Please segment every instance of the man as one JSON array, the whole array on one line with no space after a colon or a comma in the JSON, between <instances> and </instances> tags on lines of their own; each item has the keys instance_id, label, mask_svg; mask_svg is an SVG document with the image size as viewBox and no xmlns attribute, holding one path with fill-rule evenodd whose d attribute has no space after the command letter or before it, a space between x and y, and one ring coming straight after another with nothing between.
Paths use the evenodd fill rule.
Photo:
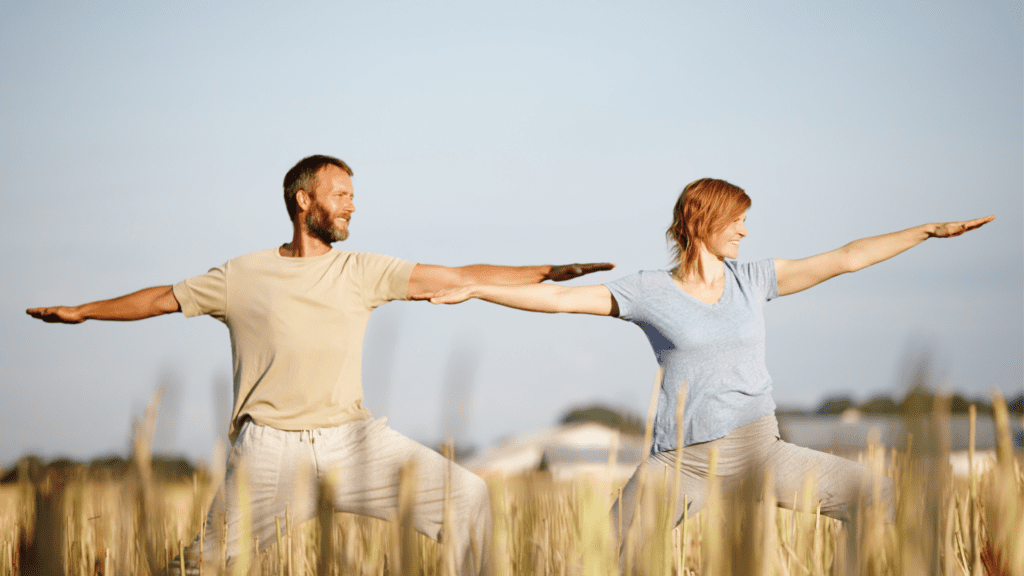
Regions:
<instances>
[{"instance_id":1,"label":"man","mask_svg":"<svg viewBox=\"0 0 1024 576\"><path fill-rule=\"evenodd\" d=\"M304 159L285 174L284 199L294 227L291 241L278 248L250 253L175 285L149 288L118 298L76 306L28 309L27 313L46 322L78 323L87 320L136 320L179 311L190 317L206 313L227 324L231 334L234 380L234 404L229 435L232 445L225 484L208 516L204 543L197 537L185 554L187 569L198 563L200 549L209 563L218 560L225 521L214 513L220 505L226 514L226 554L231 559L239 554L243 507L251 511L251 527L262 547L275 541L275 518L283 518L288 505L297 523L314 517L317 484L329 481L336 510L383 518L394 517L398 503L398 470L409 460L415 461L417 495L414 514L416 530L439 540L442 524L446 460L440 455L392 430L362 407L361 353L366 324L373 309L389 301L467 284L518 284L567 279L614 267L610 264L514 267L479 265L456 268L416 264L388 256L336 250L330 244L348 238L350 220L355 211L351 169L340 159L318 155ZM455 522L453 538L460 574L477 573L486 557L491 519L486 485L480 478L459 466L451 466L450 489ZM237 487L243 481L249 502L240 502Z\"/></svg>"}]
</instances>

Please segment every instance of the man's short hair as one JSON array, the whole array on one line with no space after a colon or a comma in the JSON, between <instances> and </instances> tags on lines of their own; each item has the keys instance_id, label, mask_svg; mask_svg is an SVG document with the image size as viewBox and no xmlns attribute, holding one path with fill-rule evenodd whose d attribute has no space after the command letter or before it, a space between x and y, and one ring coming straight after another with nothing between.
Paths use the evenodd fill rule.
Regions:
<instances>
[{"instance_id":1,"label":"man's short hair","mask_svg":"<svg viewBox=\"0 0 1024 576\"><path fill-rule=\"evenodd\" d=\"M301 160L286 173L283 184L284 188L284 199L290 219L294 222L298 211L296 196L299 190L313 191L319 183L318 171L325 166L334 165L345 171L350 176L354 175L352 169L343 161L335 157L323 155L313 155Z\"/></svg>"}]
</instances>

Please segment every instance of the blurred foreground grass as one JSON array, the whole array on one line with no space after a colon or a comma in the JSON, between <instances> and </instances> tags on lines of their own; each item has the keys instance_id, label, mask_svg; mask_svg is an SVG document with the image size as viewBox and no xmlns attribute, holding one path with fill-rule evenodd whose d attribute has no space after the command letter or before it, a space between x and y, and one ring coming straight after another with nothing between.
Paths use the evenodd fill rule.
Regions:
<instances>
[{"instance_id":1,"label":"blurred foreground grass","mask_svg":"<svg viewBox=\"0 0 1024 576\"><path fill-rule=\"evenodd\" d=\"M674 528L666 513L672 478L652 479L641 500L638 522L616 543L608 513L620 487L598 477L557 483L544 473L489 479L495 521L489 565L494 575L606 575L619 573L618 545L626 550L623 569L630 574L728 574L777 575L874 574L881 575L1024 575L1024 476L1019 455L1013 451L1004 401L994 398L1000 437L995 465L985 469L972 463L969 478L951 477L947 441L943 441L943 411L936 410L934 438L900 453L869 444L860 456L863 463L894 478L896 486L896 523L886 523L885 511L864 507L855 528L815 513L802 513L776 508L772 494L722 495L714 484L705 510ZM199 532L216 487L199 474L189 482L166 482L152 478L144 422L138 432L134 471L122 481L89 479L83 469L0 487L0 576L19 574L124 575L165 574L169 560ZM388 522L324 510L317 519L295 526L287 515L280 519L279 537L268 547L243 537L248 552L229 568L221 562L203 566L203 574L317 575L340 574L451 574L453 565L447 541L436 543L408 529L409 502L403 498L396 520ZM804 500L805 509L815 511L818 503Z\"/></svg>"}]
</instances>

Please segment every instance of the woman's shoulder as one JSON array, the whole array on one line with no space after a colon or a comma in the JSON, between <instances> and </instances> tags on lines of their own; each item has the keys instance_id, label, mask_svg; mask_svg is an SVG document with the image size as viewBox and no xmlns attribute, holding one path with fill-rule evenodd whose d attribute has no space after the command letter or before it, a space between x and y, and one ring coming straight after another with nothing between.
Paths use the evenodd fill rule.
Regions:
<instances>
[{"instance_id":1,"label":"woman's shoulder","mask_svg":"<svg viewBox=\"0 0 1024 576\"><path fill-rule=\"evenodd\" d=\"M777 290L774 258L755 261L742 263L726 260L726 268L731 271L737 282L742 285L755 286L765 295L766 300L771 300L777 296Z\"/></svg>"},{"instance_id":2,"label":"woman's shoulder","mask_svg":"<svg viewBox=\"0 0 1024 576\"><path fill-rule=\"evenodd\" d=\"M774 271L775 266L773 258L759 260L750 262L739 262L735 260L725 260L725 265L734 275L748 277L762 274L770 270Z\"/></svg>"},{"instance_id":3,"label":"woman's shoulder","mask_svg":"<svg viewBox=\"0 0 1024 576\"><path fill-rule=\"evenodd\" d=\"M644 302L659 300L672 284L670 271L664 270L641 270L634 273L604 284L612 294L620 306L626 316L638 311L637 306L642 307Z\"/></svg>"},{"instance_id":4,"label":"woman's shoulder","mask_svg":"<svg viewBox=\"0 0 1024 576\"><path fill-rule=\"evenodd\" d=\"M640 270L636 272L616 279L610 282L605 283L605 285L616 284L631 284L641 286L649 286L663 284L666 282L671 282L671 272L668 270Z\"/></svg>"}]
</instances>

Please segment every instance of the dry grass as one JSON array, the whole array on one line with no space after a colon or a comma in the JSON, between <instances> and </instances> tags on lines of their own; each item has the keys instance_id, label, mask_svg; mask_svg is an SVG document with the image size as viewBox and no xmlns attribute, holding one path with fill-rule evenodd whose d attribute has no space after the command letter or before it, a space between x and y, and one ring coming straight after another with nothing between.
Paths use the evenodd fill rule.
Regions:
<instances>
[{"instance_id":1,"label":"dry grass","mask_svg":"<svg viewBox=\"0 0 1024 576\"><path fill-rule=\"evenodd\" d=\"M853 535L845 525L815 513L797 513L775 507L772 494L726 499L713 487L705 510L675 527L667 516L666 482L652 481L641 500L638 522L624 535L625 569L629 574L717 574L788 575L862 574L893 575L1024 575L1024 475L1010 443L1005 403L995 399L1001 434L997 466L964 482L951 478L941 434L932 448L895 453L870 445L861 456L864 463L896 479L897 522L887 524L884 511L865 506ZM162 574L173 556L198 533L214 488L198 478L183 484L161 483L148 476L145 426L137 430L136 471L124 482L89 481L81 474L0 488L0 576L17 574L128 575ZM598 478L559 483L543 473L490 480L495 521L490 565L495 575L607 575L620 573L608 512L618 488ZM272 576L347 574L451 574L453 561L447 542L435 543L409 530L410 501L406 495L393 523L345 514L333 514L327 505L317 519L296 527L282 517L276 542L254 554L260 543L247 539L249 553L227 571L223 564L204 566L204 573L258 574ZM806 508L814 510L817 502L805 501Z\"/></svg>"}]
</instances>

